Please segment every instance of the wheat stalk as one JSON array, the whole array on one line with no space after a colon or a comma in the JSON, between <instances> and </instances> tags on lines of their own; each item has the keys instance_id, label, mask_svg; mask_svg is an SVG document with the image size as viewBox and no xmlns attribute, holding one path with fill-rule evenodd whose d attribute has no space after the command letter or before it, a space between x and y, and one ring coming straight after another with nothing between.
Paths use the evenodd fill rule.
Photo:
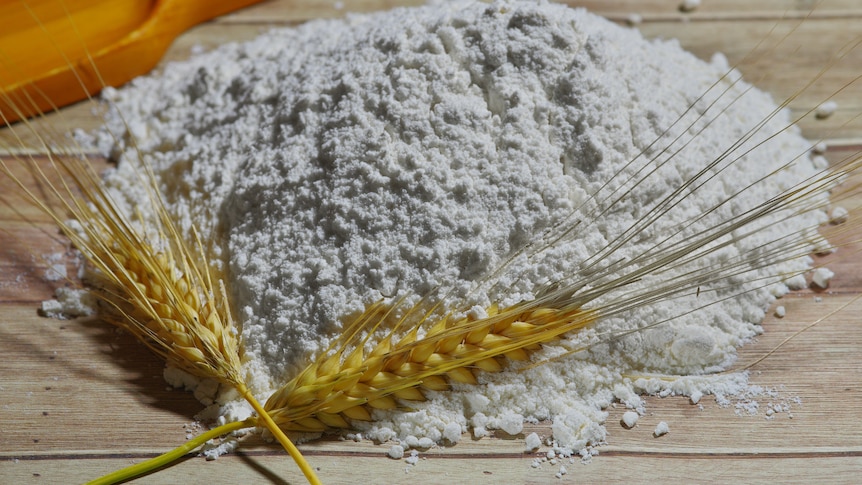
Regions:
<instances>
[{"instance_id":1,"label":"wheat stalk","mask_svg":"<svg viewBox=\"0 0 862 485\"><path fill-rule=\"evenodd\" d=\"M154 241L142 233L143 220L136 225L126 217L113 200L86 158L58 156L43 139L43 147L52 171L60 177L60 182L53 182L34 157L14 156L19 162L30 164L37 179L60 209L33 192L14 175L4 160L0 160L0 169L15 182L28 199L49 216L96 270L97 295L103 303L105 320L129 331L169 363L198 377L213 378L236 389L258 413L259 423L268 428L300 467L310 483L320 483L313 470L295 446L273 422L245 384L241 367L239 334L232 316L224 285L220 279L216 288L200 241L193 227L195 246L187 246L164 207L151 173L141 177L156 215ZM67 221L65 213L73 222Z\"/></svg>"},{"instance_id":2,"label":"wheat stalk","mask_svg":"<svg viewBox=\"0 0 862 485\"><path fill-rule=\"evenodd\" d=\"M9 119L22 120L22 125L37 139L59 181L55 184L31 154L12 157L30 166L39 183L47 187L47 196L60 206L56 210L49 201L32 192L9 168L5 160L0 159L0 168L21 190L31 202L49 216L97 271L98 296L103 303L105 320L127 330L172 365L199 377L213 378L236 389L258 414L257 419L243 421L243 425L256 424L268 428L296 463L311 484L321 483L314 471L296 447L271 419L244 382L240 359L241 345L223 282L219 278L217 292L201 242L193 225L194 245L186 244L167 211L149 166L139 176L155 214L154 240L150 240L142 228L146 223L133 224L118 207L81 150L73 156L60 156L26 117L24 111L44 116L38 102L31 98L19 99L0 91L0 99L5 107L0 113L0 118L23 148L24 142ZM162 458L137 467L133 476L153 470L166 463ZM128 478L122 470L117 476L109 476L92 483L111 483ZM98 69L92 62L89 66L101 80ZM87 98L92 101L82 81L81 86Z\"/></svg>"}]
</instances>

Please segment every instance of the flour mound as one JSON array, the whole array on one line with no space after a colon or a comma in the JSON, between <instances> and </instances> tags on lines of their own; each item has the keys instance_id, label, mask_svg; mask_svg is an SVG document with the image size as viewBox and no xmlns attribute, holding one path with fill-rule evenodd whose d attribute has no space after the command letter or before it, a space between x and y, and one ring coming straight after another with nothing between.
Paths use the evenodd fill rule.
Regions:
<instances>
[{"instance_id":1,"label":"flour mound","mask_svg":"<svg viewBox=\"0 0 862 485\"><path fill-rule=\"evenodd\" d=\"M155 171L171 212L187 233L192 223L204 235L214 264L223 271L241 324L250 385L261 395L274 391L335 337L345 317L381 298L423 294L439 286L455 306L510 304L534 297L539 286L555 281L570 282L586 274L590 257L606 248L652 208L744 136L776 108L768 96L739 81L720 55L708 64L681 50L675 42L651 41L582 10L546 3L502 1L494 3L458 2L306 24L294 29L275 30L245 44L231 44L165 68L164 72L108 94L116 109L107 127L120 140L105 147L122 161L110 182L133 203L140 199L132 170L139 148ZM620 313L536 355L538 361L593 343L587 350L525 372L482 376L482 387L458 387L404 413L381 413L362 435L379 438L428 437L438 442L456 428L520 430L511 419L552 419L556 444L574 450L605 440L605 409L614 399L639 408L638 392L661 390L662 380L631 382L625 375L702 374L724 368L735 359L735 348L754 336L772 296L787 291L774 275L802 271L808 263L804 258L762 268L748 268L732 279L704 283L702 290ZM744 153L790 123L781 112L693 186L683 191L670 209L602 262L628 261L671 235L669 245L725 221L816 172L806 156L759 182L809 148L793 128ZM763 220L752 237L736 237L728 246L669 274L645 277L624 290L636 292L686 272L727 265L761 245L816 225L823 216L813 213L780 221L784 214ZM576 230L533 258L516 257L491 285L469 292L495 268L546 231L574 226ZM745 381L703 377L699 389L706 392ZM609 342L606 336L666 321L652 329Z\"/></svg>"}]
</instances>

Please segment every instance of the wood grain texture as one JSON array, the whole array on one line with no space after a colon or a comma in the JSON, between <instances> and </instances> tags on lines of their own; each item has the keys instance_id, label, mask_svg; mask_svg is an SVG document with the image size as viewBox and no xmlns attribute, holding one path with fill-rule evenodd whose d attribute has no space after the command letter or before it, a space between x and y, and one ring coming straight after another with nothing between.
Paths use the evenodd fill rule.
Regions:
<instances>
[{"instance_id":1,"label":"wood grain texture","mask_svg":"<svg viewBox=\"0 0 862 485\"><path fill-rule=\"evenodd\" d=\"M698 406L681 397L647 397L647 413L631 431L619 426L623 407L610 407L607 423L610 436L589 465L564 461L568 472L561 481L595 483L715 480L750 483L856 483L862 468L862 418L860 374L862 367L862 299L862 243L814 260L827 263L838 273L827 292L797 291L779 302L788 310L783 320L770 314L763 323L765 334L739 351L739 367L753 362L805 327L828 314L829 318L796 337L751 369L753 383L777 390L775 402L792 402L791 411L767 419L763 408L770 400L760 398L761 409L755 416L719 405L708 395ZM22 200L9 180L0 176L0 435L0 483L71 483L84 481L163 452L184 441L187 429L201 406L188 392L167 389L161 376L163 364L132 338L96 320L59 321L38 317L37 308L63 281L46 281L47 256L69 250L49 220ZM594 0L580 3L621 23L635 11L645 20L637 27L650 37L679 38L682 45L707 60L715 51L725 52L732 63L740 62L773 29L773 41L788 33L788 39L775 48L769 47L739 66L744 75L780 100L792 94L826 67L832 67L814 88L803 93L791 107L800 116L862 72L862 47L835 63L830 62L838 50L862 36L862 8L853 0L815 2L767 0L750 9L747 0L707 1L694 13L682 14L675 0ZM465 436L456 446L429 449L415 467L385 457L389 445L328 439L302 444L301 449L326 483L553 483L560 464L531 468L534 454L524 452L523 435L472 440ZM178 39L164 61L187 58L192 46L247 39L272 26L291 25L307 20L424 2L371 0L336 2L280 0L264 3L199 27ZM211 462L192 457L174 467L138 480L142 483L303 483L302 475L280 449L251 438L239 452ZM862 132L857 115L862 112L862 89L853 85L838 96L839 112L824 121L805 115L799 125L808 137L828 139L833 161L859 151ZM48 116L43 125L58 132L96 126L98 118L85 103ZM40 151L32 138L17 139L9 130L1 130L0 149L18 149L21 143ZM526 426L523 434L551 435L549 422ZM657 439L651 432L660 420L670 424L670 433ZM862 199L841 201L845 207L862 207ZM16 173L27 177L26 170L17 166ZM790 32L806 16L811 17Z\"/></svg>"}]
</instances>

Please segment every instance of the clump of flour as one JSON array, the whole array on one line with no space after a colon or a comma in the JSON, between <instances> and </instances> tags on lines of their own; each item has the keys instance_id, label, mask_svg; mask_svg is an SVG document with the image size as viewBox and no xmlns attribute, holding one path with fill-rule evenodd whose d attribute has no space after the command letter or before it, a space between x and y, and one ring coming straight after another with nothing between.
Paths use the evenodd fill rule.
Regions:
<instances>
[{"instance_id":1,"label":"clump of flour","mask_svg":"<svg viewBox=\"0 0 862 485\"><path fill-rule=\"evenodd\" d=\"M55 299L43 301L39 310L42 315L53 318L68 319L92 315L96 312L97 306L97 299L92 293L84 289L60 287L55 290Z\"/></svg>"},{"instance_id":2,"label":"clump of flour","mask_svg":"<svg viewBox=\"0 0 862 485\"><path fill-rule=\"evenodd\" d=\"M631 260L659 243L671 245L726 221L816 172L806 156L759 182L810 147L792 128L745 153L790 122L783 113L767 121L761 131L747 141L744 136L776 108L768 96L742 83L720 55L707 64L680 49L675 42L651 41L582 10L546 3L502 1L494 3L456 2L311 24L271 32L245 44L231 44L166 67L161 75L137 80L131 87L106 93L116 109L106 128L118 136L105 145L121 162L108 182L133 205L143 199L134 169L138 148L154 170L171 212L188 234L193 223L206 240L213 264L223 271L240 322L250 385L262 396L274 391L337 335L343 319L379 299L422 294L440 286L454 307L506 305L535 297L538 288L550 282L572 282L614 262ZM704 393L746 385L744 378L706 377L675 383L629 375L702 374L722 369L735 359L735 348L756 335L772 295L788 291L774 275L803 271L809 262L805 258L748 269L685 294L618 313L536 355L539 361L590 345L588 349L523 372L481 375L481 386L456 386L407 412L381 413L362 432L371 439L452 438L454 430L502 429L518 435L523 420L552 419L555 445L572 451L605 440L605 408L616 399L638 408L640 392ZM646 276L594 304L609 304L688 272L732 265L760 246L821 222L823 214L793 216L781 213L738 231L727 246L664 274ZM574 226L575 230L532 258L515 257L491 285L475 286L512 255L545 232ZM673 197L673 207L592 267L590 257L610 247L665 197ZM695 185L674 196L672 192L739 140L744 141ZM666 322L613 341L606 336ZM609 279L625 270L611 267L603 273Z\"/></svg>"}]
</instances>

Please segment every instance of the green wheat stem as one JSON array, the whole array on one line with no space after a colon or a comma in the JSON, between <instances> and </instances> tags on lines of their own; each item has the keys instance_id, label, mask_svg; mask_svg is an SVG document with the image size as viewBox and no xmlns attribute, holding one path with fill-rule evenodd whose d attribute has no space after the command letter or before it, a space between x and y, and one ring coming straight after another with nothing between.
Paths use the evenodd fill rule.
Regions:
<instances>
[{"instance_id":1,"label":"green wheat stem","mask_svg":"<svg viewBox=\"0 0 862 485\"><path fill-rule=\"evenodd\" d=\"M168 452L153 458L108 474L86 483L86 485L110 485L124 482L136 477L153 472L172 463L205 444L208 440L242 429L257 426L258 417L251 417L245 420L227 423L192 438L182 445Z\"/></svg>"}]
</instances>

